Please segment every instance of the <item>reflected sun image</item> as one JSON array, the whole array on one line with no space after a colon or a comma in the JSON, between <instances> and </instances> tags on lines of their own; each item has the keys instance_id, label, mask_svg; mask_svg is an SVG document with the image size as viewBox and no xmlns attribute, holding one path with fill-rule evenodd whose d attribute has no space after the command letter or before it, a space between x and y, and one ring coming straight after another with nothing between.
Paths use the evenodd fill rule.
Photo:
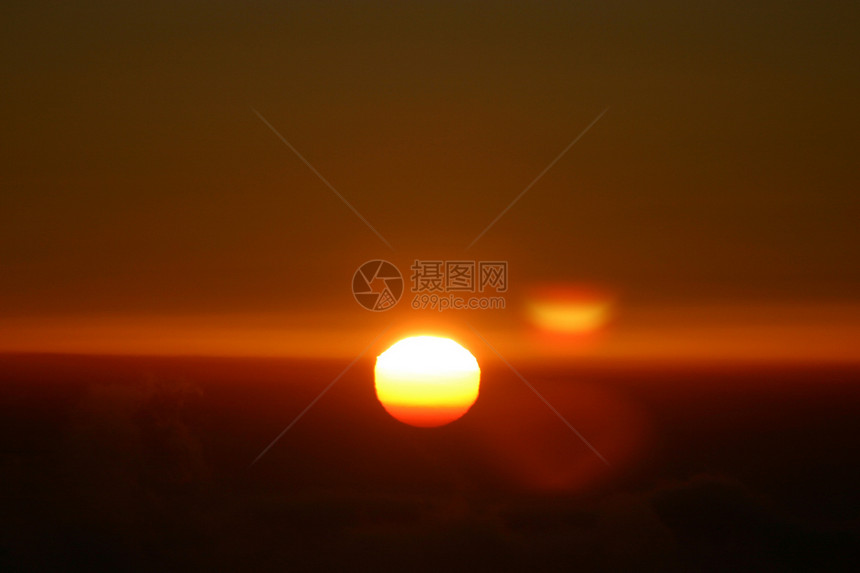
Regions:
<instances>
[{"instance_id":1,"label":"reflected sun image","mask_svg":"<svg viewBox=\"0 0 860 573\"><path fill-rule=\"evenodd\" d=\"M610 294L596 287L562 284L553 284L533 288L532 293L527 302L527 311L530 322L542 333L557 337L583 337L593 335L605 327L613 312L613 301Z\"/></svg>"},{"instance_id":2,"label":"reflected sun image","mask_svg":"<svg viewBox=\"0 0 860 573\"><path fill-rule=\"evenodd\" d=\"M435 427L447 424L463 416L476 401L479 391L480 369L474 355L452 339L432 336L414 336L399 341L378 356L375 368L375 386L377 398L389 414L401 422L420 427Z\"/></svg>"}]
</instances>

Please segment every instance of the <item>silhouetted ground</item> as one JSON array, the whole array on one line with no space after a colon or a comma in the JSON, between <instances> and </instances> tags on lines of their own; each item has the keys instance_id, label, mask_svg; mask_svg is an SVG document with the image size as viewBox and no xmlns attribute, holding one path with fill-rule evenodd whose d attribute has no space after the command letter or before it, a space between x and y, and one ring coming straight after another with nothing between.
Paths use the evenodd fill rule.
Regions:
<instances>
[{"instance_id":1,"label":"silhouetted ground","mask_svg":"<svg viewBox=\"0 0 860 573\"><path fill-rule=\"evenodd\" d=\"M651 570L720 571L853 570L858 556L860 416L860 368L634 368L585 366L567 371L524 370L527 377L612 464L608 469L509 371L484 367L481 397L464 419L435 430L411 428L392 420L374 400L370 361L359 362L256 466L249 463L343 368L343 363L237 359L165 359L48 356L0 356L2 394L2 542L0 569L240 570Z\"/></svg>"}]
</instances>

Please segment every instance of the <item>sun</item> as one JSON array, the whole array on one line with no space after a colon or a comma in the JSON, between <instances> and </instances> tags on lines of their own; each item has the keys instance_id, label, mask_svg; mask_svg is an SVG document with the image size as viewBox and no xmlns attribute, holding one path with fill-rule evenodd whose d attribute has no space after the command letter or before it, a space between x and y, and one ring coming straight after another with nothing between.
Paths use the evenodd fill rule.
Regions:
<instances>
[{"instance_id":1,"label":"sun","mask_svg":"<svg viewBox=\"0 0 860 573\"><path fill-rule=\"evenodd\" d=\"M474 356L465 348L452 339L432 336L416 336L400 340L377 357L375 369L375 386L377 398L388 413L401 422L420 427L435 427L447 424L459 418L468 411L478 397L480 377L480 369Z\"/></svg>"}]
</instances>

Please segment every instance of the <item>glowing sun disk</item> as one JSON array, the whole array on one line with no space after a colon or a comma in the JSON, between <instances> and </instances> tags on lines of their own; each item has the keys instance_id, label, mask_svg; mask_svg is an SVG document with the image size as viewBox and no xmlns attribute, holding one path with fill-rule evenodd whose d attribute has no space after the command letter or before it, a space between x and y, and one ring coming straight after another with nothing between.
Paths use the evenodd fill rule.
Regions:
<instances>
[{"instance_id":1,"label":"glowing sun disk","mask_svg":"<svg viewBox=\"0 0 860 573\"><path fill-rule=\"evenodd\" d=\"M413 425L427 427L444 425L462 416L478 398L480 370L476 360L469 351L451 339L431 336L417 336L401 340L377 357L375 369L375 386L378 399L389 414L401 421Z\"/></svg>"}]
</instances>

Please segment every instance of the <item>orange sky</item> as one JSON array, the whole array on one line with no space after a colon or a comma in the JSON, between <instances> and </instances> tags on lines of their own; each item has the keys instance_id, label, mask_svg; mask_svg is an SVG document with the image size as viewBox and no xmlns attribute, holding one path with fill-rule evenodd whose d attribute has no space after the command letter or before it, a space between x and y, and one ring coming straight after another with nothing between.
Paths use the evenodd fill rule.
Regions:
<instances>
[{"instance_id":1,"label":"orange sky","mask_svg":"<svg viewBox=\"0 0 860 573\"><path fill-rule=\"evenodd\" d=\"M304 315L142 316L101 316L11 319L0 322L0 348L7 352L61 352L97 354L233 356L265 356L351 360L387 327L391 327L369 350L378 354L399 337L419 333L450 335L467 344L482 362L497 360L483 342L463 325L470 324L509 360L532 365L558 361L570 363L599 360L621 363L711 362L860 363L860 305L773 305L729 306L658 307L626 310L617 307L615 317L595 339L557 337L556 341L536 335L535 329L523 324L505 324L482 319L478 311L449 318L402 313L397 317L379 317L351 327L336 327L337 316Z\"/></svg>"},{"instance_id":2,"label":"orange sky","mask_svg":"<svg viewBox=\"0 0 860 573\"><path fill-rule=\"evenodd\" d=\"M587 352L604 357L694 357L855 359L860 291L860 173L856 159L860 131L857 8L762 2L696 6L673 2L639 3L369 3L332 9L328 3L300 2L278 5L149 3L145 6L43 6L36 2L8 8L9 29L1 40L7 89L0 94L4 130L0 159L0 351L350 355L385 321L358 308L347 287L354 270L367 259L387 258L404 270L415 258L505 260L511 264L511 302L507 311L470 318L505 341L513 355L531 347L523 301L531 284L547 281L602 285L618 295L615 318L605 337ZM470 250L465 247L606 107L610 111ZM395 247L393 252L254 114L257 109ZM429 315L398 311L389 317L404 329Z\"/></svg>"}]
</instances>

